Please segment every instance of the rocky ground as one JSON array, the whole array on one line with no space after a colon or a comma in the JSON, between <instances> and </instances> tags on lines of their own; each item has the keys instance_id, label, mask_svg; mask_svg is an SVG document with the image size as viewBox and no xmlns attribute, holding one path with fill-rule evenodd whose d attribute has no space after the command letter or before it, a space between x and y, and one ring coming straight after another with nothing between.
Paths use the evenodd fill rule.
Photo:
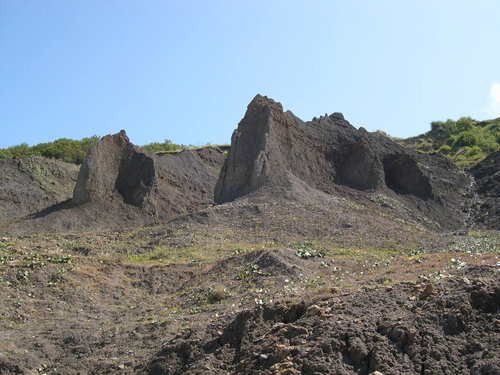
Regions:
<instances>
[{"instance_id":1,"label":"rocky ground","mask_svg":"<svg viewBox=\"0 0 500 375\"><path fill-rule=\"evenodd\" d=\"M167 344L145 367L147 374L367 374L376 371L386 374L495 374L500 370L500 359L498 307L500 303L498 267L484 266L470 266L438 282L423 279L416 283L406 282L383 288L364 287L355 292L333 289L298 303L288 301L270 305L264 305L217 319L204 332L185 330Z\"/></svg>"},{"instance_id":2,"label":"rocky ground","mask_svg":"<svg viewBox=\"0 0 500 375\"><path fill-rule=\"evenodd\" d=\"M498 152L467 172L440 155L422 155L399 145L382 135L355 128L338 113L304 122L269 98L258 95L248 106L247 112L233 135L231 149L209 147L155 155L133 145L124 132L104 137L90 150L76 178L77 168L39 158L1 161L0 194L0 374L291 374L460 374L483 375L500 374L500 258Z\"/></svg>"},{"instance_id":3,"label":"rocky ground","mask_svg":"<svg viewBox=\"0 0 500 375\"><path fill-rule=\"evenodd\" d=\"M448 233L434 236L429 232L414 238L418 245L405 248L372 246L365 240L365 247L347 246L349 238L338 242L296 239L289 243L263 241L261 236L235 235L236 230L205 235L203 225L188 223L173 229L163 225L123 232L49 235L41 234L2 238L0 242L0 333L0 373L92 374L131 373L170 374L195 373L267 373L271 374L320 373L366 373L377 369L385 373L461 373L494 374L498 369L498 302L500 236L494 232L472 232ZM297 311L294 318L284 318L287 310ZM429 287L432 293L423 298ZM411 339L397 337L410 334Z\"/></svg>"}]
</instances>

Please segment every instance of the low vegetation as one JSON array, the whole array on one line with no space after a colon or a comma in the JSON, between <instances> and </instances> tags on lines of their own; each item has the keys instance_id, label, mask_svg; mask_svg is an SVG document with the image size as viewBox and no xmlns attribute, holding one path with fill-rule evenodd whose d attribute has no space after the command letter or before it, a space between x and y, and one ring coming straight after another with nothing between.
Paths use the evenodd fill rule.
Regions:
<instances>
[{"instance_id":1,"label":"low vegetation","mask_svg":"<svg viewBox=\"0 0 500 375\"><path fill-rule=\"evenodd\" d=\"M295 253L298 257L307 259L308 258L319 257L324 258L327 253L327 251L323 249L319 249L312 246L314 245L308 242L307 242L299 244L300 245L296 246L296 250Z\"/></svg>"},{"instance_id":2,"label":"low vegetation","mask_svg":"<svg viewBox=\"0 0 500 375\"><path fill-rule=\"evenodd\" d=\"M28 156L41 156L60 160L71 163L78 164L82 163L89 148L98 142L100 137L96 135L95 136L84 138L80 140L76 140L64 138L58 139L52 142L42 143L31 146L26 143L24 143L6 148L0 150L0 159L11 158L18 158ZM171 140L167 139L163 142L154 142L141 146L145 149L157 153L162 152L173 153L188 149L195 149L198 147L173 143ZM201 147L220 147L220 145L212 145L208 144Z\"/></svg>"},{"instance_id":3,"label":"low vegetation","mask_svg":"<svg viewBox=\"0 0 500 375\"><path fill-rule=\"evenodd\" d=\"M81 164L84 159L88 149L99 141L100 137L96 136L92 136L78 140L64 138L58 139L52 142L42 143L32 146L30 146L26 143L24 143L0 150L0 159L9 158L18 158L26 156L41 156L65 161L70 163Z\"/></svg>"},{"instance_id":4,"label":"low vegetation","mask_svg":"<svg viewBox=\"0 0 500 375\"><path fill-rule=\"evenodd\" d=\"M167 139L163 142L154 142L143 146L143 149L144 148L152 152L173 152L180 151L186 148L188 146L173 143L171 140Z\"/></svg>"},{"instance_id":5,"label":"low vegetation","mask_svg":"<svg viewBox=\"0 0 500 375\"><path fill-rule=\"evenodd\" d=\"M405 139L398 139L397 141L407 146L413 147L419 151L429 153L437 152L446 155L458 165L465 167L469 167L485 158L487 155L500 149L500 118L486 121L478 121L468 117L463 117L457 120L437 121L431 123L431 130L424 134L416 137Z\"/></svg>"}]
</instances>

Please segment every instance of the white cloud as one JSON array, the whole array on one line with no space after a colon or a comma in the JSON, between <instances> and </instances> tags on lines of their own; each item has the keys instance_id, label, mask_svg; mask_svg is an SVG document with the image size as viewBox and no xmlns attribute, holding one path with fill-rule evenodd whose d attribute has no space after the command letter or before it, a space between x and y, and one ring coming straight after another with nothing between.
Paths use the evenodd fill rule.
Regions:
<instances>
[{"instance_id":1,"label":"white cloud","mask_svg":"<svg viewBox=\"0 0 500 375\"><path fill-rule=\"evenodd\" d=\"M500 83L496 82L494 82L491 86L489 95L490 99L488 110L488 114L491 116L496 117L500 116Z\"/></svg>"},{"instance_id":2,"label":"white cloud","mask_svg":"<svg viewBox=\"0 0 500 375\"><path fill-rule=\"evenodd\" d=\"M496 82L492 84L490 91L490 96L492 100L496 103L500 103L500 83L498 83Z\"/></svg>"}]
</instances>

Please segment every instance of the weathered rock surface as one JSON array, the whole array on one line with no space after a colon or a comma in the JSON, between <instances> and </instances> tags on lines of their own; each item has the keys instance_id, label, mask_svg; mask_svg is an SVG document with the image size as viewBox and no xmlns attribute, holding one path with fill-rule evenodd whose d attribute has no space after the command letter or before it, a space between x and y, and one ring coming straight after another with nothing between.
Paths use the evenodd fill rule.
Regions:
<instances>
[{"instance_id":1,"label":"weathered rock surface","mask_svg":"<svg viewBox=\"0 0 500 375\"><path fill-rule=\"evenodd\" d=\"M30 156L18 159L6 159L0 160L0 221L7 221L35 213L48 207L62 202L71 198L78 172L78 167L72 164L46 158Z\"/></svg>"},{"instance_id":2,"label":"weathered rock surface","mask_svg":"<svg viewBox=\"0 0 500 375\"><path fill-rule=\"evenodd\" d=\"M452 162L442 156L421 154L404 148L388 138L376 133L369 133L362 128L358 130L348 123L339 112L307 122L302 121L290 111L284 112L281 104L258 94L249 105L246 114L233 134L231 149L215 188L215 201L219 203L228 202L249 194L286 193L299 199L311 194L311 189L329 194L341 194L346 188L368 193L381 192L424 214L432 222L445 227L457 227L463 224L463 199L468 179Z\"/></svg>"},{"instance_id":3,"label":"weathered rock surface","mask_svg":"<svg viewBox=\"0 0 500 375\"><path fill-rule=\"evenodd\" d=\"M484 225L491 228L500 229L500 151L498 151L493 153L473 167L469 170L476 180L477 186L477 192L480 198L480 204L477 221L479 225Z\"/></svg>"},{"instance_id":4,"label":"weathered rock surface","mask_svg":"<svg viewBox=\"0 0 500 375\"><path fill-rule=\"evenodd\" d=\"M133 145L129 140L123 129L120 133L103 137L95 146L90 149L81 167L73 196L73 203L77 205L86 203L103 201L110 202L116 199L135 206L155 211L154 195L157 189L157 169L154 155Z\"/></svg>"}]
</instances>

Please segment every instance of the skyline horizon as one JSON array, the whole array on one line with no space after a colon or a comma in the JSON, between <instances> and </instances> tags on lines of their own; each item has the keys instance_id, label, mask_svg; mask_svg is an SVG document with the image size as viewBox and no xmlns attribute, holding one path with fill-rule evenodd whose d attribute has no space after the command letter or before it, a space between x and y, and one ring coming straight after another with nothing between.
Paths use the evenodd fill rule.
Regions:
<instances>
[{"instance_id":1,"label":"skyline horizon","mask_svg":"<svg viewBox=\"0 0 500 375\"><path fill-rule=\"evenodd\" d=\"M28 144L28 146L34 146L41 143L49 143L61 139L69 139L80 140L84 138L88 138L97 136L101 138L107 135L116 134L121 131L125 131L131 142L139 146L145 146L151 143L159 142L170 141L174 144L189 147L225 145L231 145L231 138L232 132L227 142L217 143L216 144L209 142L198 144L187 144L176 142L176 139L165 138L156 140L143 144L135 143L128 133L126 128L122 129L116 129L116 130L106 134L90 134L78 139L63 137L57 137L46 142L40 142L32 143L22 142L4 147L0 147L2 149L13 147L23 144ZM258 93L249 101L249 105L255 97L260 95L273 100L281 104L284 112L290 111L291 112L305 122L312 121L315 117L319 117L325 115L330 115L334 113L341 113L350 124L356 128L365 127L362 125L357 126L350 121L341 111L327 112L320 114L318 114L308 119L301 118L295 114L292 108L287 108L282 102L264 94ZM428 130L422 133L411 135L409 137L405 137L402 139L416 137L424 134L431 130L431 120ZM494 117L481 119L473 118L479 122L500 119L500 115L499 117ZM457 118L445 118L434 121L444 121L451 120L455 121L461 118L472 116L461 116ZM389 133L383 129L367 130L373 132L383 131L393 138L403 138L401 137L396 137ZM237 129L239 122L238 122L233 130L233 132ZM244 117L245 111L240 120Z\"/></svg>"},{"instance_id":2,"label":"skyline horizon","mask_svg":"<svg viewBox=\"0 0 500 375\"><path fill-rule=\"evenodd\" d=\"M483 120L500 117L500 50L494 47L500 37L500 3L495 0L481 0L473 4L465 0L402 2L395 0L381 0L376 3L320 0L311 3L300 0L259 0L249 3L215 0L210 3L174 0L139 3L129 0L70 2L47 0L43 2L0 2L0 45L5 58L0 65L0 125L3 131L0 149L25 142L31 145L62 138L79 139L96 134L103 135L125 128L136 144L146 144L167 138L179 144L227 143L253 96L258 92L278 101L305 121L326 112L340 112L356 127L365 127L368 131L382 130L394 137L405 138L425 133L432 122L467 117Z\"/></svg>"}]
</instances>

